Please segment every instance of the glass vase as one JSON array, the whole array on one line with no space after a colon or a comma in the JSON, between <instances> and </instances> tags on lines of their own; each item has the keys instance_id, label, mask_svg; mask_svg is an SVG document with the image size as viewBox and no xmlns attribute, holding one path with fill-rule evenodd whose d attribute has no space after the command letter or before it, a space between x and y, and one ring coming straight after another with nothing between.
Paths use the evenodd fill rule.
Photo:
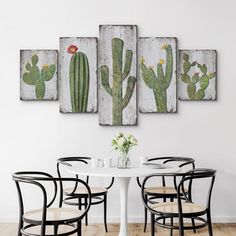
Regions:
<instances>
[{"instance_id":1,"label":"glass vase","mask_svg":"<svg viewBox=\"0 0 236 236\"><path fill-rule=\"evenodd\" d=\"M122 153L118 158L118 163L117 167L123 169L129 168L130 166L130 159L128 154L126 154Z\"/></svg>"}]
</instances>

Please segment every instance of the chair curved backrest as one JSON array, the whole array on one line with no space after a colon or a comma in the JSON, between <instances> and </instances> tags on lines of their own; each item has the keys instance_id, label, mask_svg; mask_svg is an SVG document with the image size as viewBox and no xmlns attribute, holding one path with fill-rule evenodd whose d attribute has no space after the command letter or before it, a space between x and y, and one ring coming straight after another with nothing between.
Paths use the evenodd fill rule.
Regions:
<instances>
[{"instance_id":1,"label":"chair curved backrest","mask_svg":"<svg viewBox=\"0 0 236 236\"><path fill-rule=\"evenodd\" d=\"M81 184L87 189L88 193L88 204L86 208L80 216L80 220L81 219L86 215L90 208L91 204L91 193L90 189L88 185L85 181L79 179L73 178L56 178L49 174L44 172L36 171L20 171L12 174L12 177L16 184L18 194L19 202L19 209L20 213L19 226L21 229L23 226L23 222L22 218L25 210L24 209L24 202L21 184L28 184L36 186L41 190L43 202L42 207L41 231L41 235L45 235L45 225L47 210L55 201L57 194L58 190L57 183L64 182L76 182L77 184ZM47 193L45 185L50 182L52 183L54 187L53 196L51 200L48 199L48 193Z\"/></svg>"},{"instance_id":2,"label":"chair curved backrest","mask_svg":"<svg viewBox=\"0 0 236 236\"><path fill-rule=\"evenodd\" d=\"M189 170L194 169L195 169L195 161L193 158L187 157L171 156L167 156L165 157L152 157L148 158L147 162L156 162L164 164L171 163L176 163L178 167L182 168L183 167L189 167ZM164 175L160 176L158 176L162 178L162 185L163 187L166 186L166 180ZM177 191L177 181L176 176L173 176L174 185ZM140 183L140 179L141 178L137 177L137 182L140 188L143 185ZM191 182L189 187L191 188ZM190 194L191 196L191 193Z\"/></svg>"},{"instance_id":3,"label":"chair curved backrest","mask_svg":"<svg viewBox=\"0 0 236 236\"><path fill-rule=\"evenodd\" d=\"M182 210L181 199L183 199L187 202L192 202L192 199L187 195L183 192L184 186L186 181L187 182L192 181L196 179L205 179L209 178L211 179L208 190L208 194L206 202L206 209L210 210L210 206L211 200L212 191L215 180L215 178L216 170L212 169L202 168L198 168L189 171L185 173L182 179L179 184L177 189L178 197L177 196L180 213L182 213Z\"/></svg>"},{"instance_id":4,"label":"chair curved backrest","mask_svg":"<svg viewBox=\"0 0 236 236\"><path fill-rule=\"evenodd\" d=\"M59 177L61 177L61 168L60 170L61 165L67 166L69 167L73 165L73 163L81 163L86 165L87 163L88 165L90 160L91 162L91 157L63 157L58 159L57 160L57 172ZM61 181L60 186L60 193L61 191L60 200L60 206L62 205L63 199L63 184ZM110 184L105 188L107 189L111 188L114 182L114 178L112 178ZM73 188L74 193L75 192L77 188L77 185L76 182ZM87 176L86 179L86 183L89 184L89 176ZM79 178L77 174L75 175L77 179Z\"/></svg>"},{"instance_id":5,"label":"chair curved backrest","mask_svg":"<svg viewBox=\"0 0 236 236\"><path fill-rule=\"evenodd\" d=\"M196 168L198 169L193 169L187 172L183 173L176 173L177 176L182 176L182 177L177 187L177 200L179 212L179 215L182 215L182 205L183 199L184 201L192 203L192 200L190 196L186 194L184 190L184 186L185 182L190 181L192 182L194 179L198 179L209 178L211 179L209 186L207 199L206 203L206 207L207 211L210 211L210 206L212 191L215 179L215 176L216 170L212 169L202 168ZM147 176L144 180L141 187L142 195L143 202L146 208L153 214L157 214L160 212L156 212L153 208L152 209L146 200L145 195L145 186L147 182L150 178L162 176L164 174L152 174L154 175ZM165 176L169 176L174 174L170 174L166 173Z\"/></svg>"}]
</instances>

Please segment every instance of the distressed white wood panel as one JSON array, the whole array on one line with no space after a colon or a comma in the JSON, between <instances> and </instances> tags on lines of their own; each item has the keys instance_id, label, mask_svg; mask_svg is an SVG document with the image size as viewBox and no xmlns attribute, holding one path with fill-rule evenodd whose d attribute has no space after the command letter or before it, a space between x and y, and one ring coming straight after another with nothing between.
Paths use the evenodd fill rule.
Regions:
<instances>
[{"instance_id":1,"label":"distressed white wood panel","mask_svg":"<svg viewBox=\"0 0 236 236\"><path fill-rule=\"evenodd\" d=\"M88 96L87 113L93 113L97 112L97 38L91 37L61 37L60 40L60 44L59 67L59 89L60 111L63 113L71 113L72 109L70 93L69 70L70 66L70 62L72 54L69 54L67 51L70 46L74 45L78 47L78 52L83 52L87 56L89 64L89 74L90 78L89 85L89 92Z\"/></svg>"},{"instance_id":2,"label":"distressed white wood panel","mask_svg":"<svg viewBox=\"0 0 236 236\"><path fill-rule=\"evenodd\" d=\"M177 58L177 39L172 37L140 37L139 40L139 83L139 111L143 113L159 113L164 111L158 111L153 90L146 85L143 79L143 75L140 66L141 61L144 60L145 65L148 67L152 67L157 76L157 64L160 60L164 60L163 69L165 75L166 61L166 50L163 49L163 45L171 45L173 58L173 71L171 81L169 86L166 90L167 98L166 106L168 110L165 112L170 112L174 113L177 109L177 88L176 84L177 76L177 66L176 62Z\"/></svg>"},{"instance_id":3,"label":"distressed white wood panel","mask_svg":"<svg viewBox=\"0 0 236 236\"><path fill-rule=\"evenodd\" d=\"M35 90L35 85L31 85L27 84L23 81L23 73L28 72L26 69L26 64L29 63L31 64L31 59L33 55L37 55L39 59L37 65L40 71L44 67L42 66L54 64L55 66L55 72L53 78L48 81L45 81L45 94L43 100L57 100L58 98L58 78L57 74L58 68L58 51L56 50L21 50L20 53L20 99L23 100L37 100Z\"/></svg>"},{"instance_id":4,"label":"distressed white wood panel","mask_svg":"<svg viewBox=\"0 0 236 236\"><path fill-rule=\"evenodd\" d=\"M217 54L216 50L180 50L179 53L179 62L178 85L178 95L180 100L195 100L190 98L188 94L187 89L188 84L183 82L180 75L184 73L183 68L183 62L184 64L183 55L186 53L189 57L189 62L192 63L195 61L201 64L201 65L205 64L207 67L207 76L211 73L216 73L215 77L209 80L209 84L207 88L205 90L205 94L204 98L199 100L216 100L216 95L217 97L216 91L217 91L216 87L217 69ZM191 68L188 73L188 74L191 78L195 73L199 73L199 76L203 75L202 74L200 70L197 66L198 65L191 67ZM200 90L200 84L196 82L196 90ZM200 99L195 99L198 100Z\"/></svg>"},{"instance_id":5,"label":"distressed white wood panel","mask_svg":"<svg viewBox=\"0 0 236 236\"><path fill-rule=\"evenodd\" d=\"M122 125L136 125L137 123L137 75L137 25L101 25L99 33L99 68L103 65L107 65L109 68L109 82L112 89L113 72L112 69L112 38L119 38L124 41L123 58L123 69L124 67L125 55L126 50L132 50L133 54L131 67L129 75L136 78L136 82L134 90L131 98L127 107L123 109L122 116ZM100 71L99 73L99 121L100 125L112 125L112 98L105 90L102 85ZM124 97L126 91L128 78L123 81L122 87L123 91L122 92Z\"/></svg>"}]
</instances>

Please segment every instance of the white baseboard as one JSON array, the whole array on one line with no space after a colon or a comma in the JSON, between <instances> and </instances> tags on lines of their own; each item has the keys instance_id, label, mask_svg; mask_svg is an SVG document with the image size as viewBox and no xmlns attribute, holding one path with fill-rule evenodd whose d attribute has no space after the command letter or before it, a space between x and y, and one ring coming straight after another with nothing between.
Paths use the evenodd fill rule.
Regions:
<instances>
[{"instance_id":1,"label":"white baseboard","mask_svg":"<svg viewBox=\"0 0 236 236\"><path fill-rule=\"evenodd\" d=\"M236 223L236 217L213 217L212 220L213 223ZM130 217L128 220L129 223L143 223L144 221L143 217ZM92 223L103 223L103 218L99 217L89 217L89 222ZM18 221L18 219L12 219L0 218L0 223L17 223ZM120 222L120 218L118 217L109 217L107 220L108 223L118 223Z\"/></svg>"}]
</instances>

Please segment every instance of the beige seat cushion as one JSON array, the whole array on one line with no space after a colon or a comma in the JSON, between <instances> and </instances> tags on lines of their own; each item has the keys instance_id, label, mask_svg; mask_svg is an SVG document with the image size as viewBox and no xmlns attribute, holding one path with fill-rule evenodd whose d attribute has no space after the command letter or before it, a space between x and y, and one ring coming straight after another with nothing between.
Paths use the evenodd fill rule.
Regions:
<instances>
[{"instance_id":1,"label":"beige seat cushion","mask_svg":"<svg viewBox=\"0 0 236 236\"><path fill-rule=\"evenodd\" d=\"M47 211L46 217L46 221L58 221L71 220L77 218L81 216L83 212L77 209L73 208L48 208ZM42 209L39 209L31 211L25 213L23 217L27 220L31 220L38 221L38 222L42 220Z\"/></svg>"},{"instance_id":2,"label":"beige seat cushion","mask_svg":"<svg viewBox=\"0 0 236 236\"><path fill-rule=\"evenodd\" d=\"M177 202L167 202L163 203L157 203L150 206L153 210L160 212L167 213L177 213L178 215L178 206ZM189 203L183 202L182 204L182 208L183 214L196 213L202 212L202 211L206 210L206 208L197 204L193 203Z\"/></svg>"},{"instance_id":3,"label":"beige seat cushion","mask_svg":"<svg viewBox=\"0 0 236 236\"><path fill-rule=\"evenodd\" d=\"M107 192L107 189L106 188L98 187L90 187L91 193L92 194L97 194L102 193L100 194ZM75 194L87 194L88 192L86 188L84 187L79 187L79 189L78 187L74 193ZM67 194L73 193L71 192L75 189L72 187L70 188L68 188L64 189L64 193Z\"/></svg>"},{"instance_id":4,"label":"beige seat cushion","mask_svg":"<svg viewBox=\"0 0 236 236\"><path fill-rule=\"evenodd\" d=\"M175 188L176 187L170 187L167 186L163 187L147 187L145 190L146 193L153 194L177 194L177 192ZM187 189L184 189L185 192L187 192Z\"/></svg>"}]
</instances>

